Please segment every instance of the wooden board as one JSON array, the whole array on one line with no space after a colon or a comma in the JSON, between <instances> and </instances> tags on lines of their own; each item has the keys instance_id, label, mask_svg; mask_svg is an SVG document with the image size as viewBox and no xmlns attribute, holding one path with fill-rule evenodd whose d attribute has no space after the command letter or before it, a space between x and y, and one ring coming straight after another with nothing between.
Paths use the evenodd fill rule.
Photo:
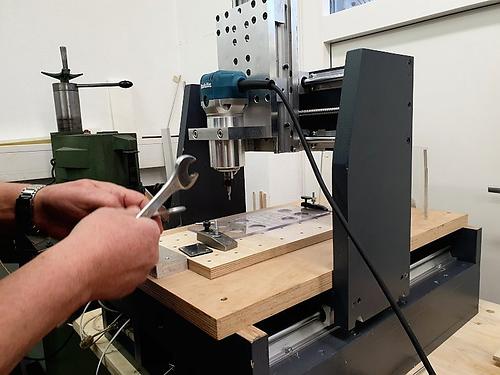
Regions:
<instances>
[{"instance_id":1,"label":"wooden board","mask_svg":"<svg viewBox=\"0 0 500 375\"><path fill-rule=\"evenodd\" d=\"M493 361L493 356L496 350L500 348L500 305L481 300L479 307L479 314L474 317L452 336L447 340L430 355L429 359L439 375L500 375L500 366ZM409 375L422 375L427 374L420 364L419 365L407 374Z\"/></svg>"},{"instance_id":2,"label":"wooden board","mask_svg":"<svg viewBox=\"0 0 500 375\"><path fill-rule=\"evenodd\" d=\"M333 240L327 240L233 272L215 279L211 280L189 270L158 280L151 278L140 288L213 337L220 340L249 326L332 288L333 252ZM412 217L412 250L418 245L422 246L456 230L458 217L467 226L467 215L455 215L439 212L429 212L429 223L422 223L423 217L417 210ZM417 240L413 240L413 236L417 236Z\"/></svg>"},{"instance_id":3,"label":"wooden board","mask_svg":"<svg viewBox=\"0 0 500 375\"><path fill-rule=\"evenodd\" d=\"M426 218L425 220L423 210L412 208L411 246L411 251L415 250L433 241L468 225L468 215L441 211L429 211L427 220Z\"/></svg>"},{"instance_id":4,"label":"wooden board","mask_svg":"<svg viewBox=\"0 0 500 375\"><path fill-rule=\"evenodd\" d=\"M262 338L268 335L265 332L254 326L249 326L238 332L236 334L248 341L249 343L253 343Z\"/></svg>"},{"instance_id":5,"label":"wooden board","mask_svg":"<svg viewBox=\"0 0 500 375\"><path fill-rule=\"evenodd\" d=\"M186 271L163 279L150 279L142 286L143 290L166 305L213 337L219 339L226 337L264 319L331 288L332 284L333 246L332 239L240 270L212 280L190 271Z\"/></svg>"},{"instance_id":6,"label":"wooden board","mask_svg":"<svg viewBox=\"0 0 500 375\"><path fill-rule=\"evenodd\" d=\"M261 233L237 239L238 247L227 252L216 250L212 253L191 258L188 257L188 269L210 279L216 278L263 261L282 255L313 244L325 241L332 238L332 225L331 214ZM196 234L185 227L183 231L165 232L160 239L160 245L170 250L179 252L180 247L197 243Z\"/></svg>"},{"instance_id":7,"label":"wooden board","mask_svg":"<svg viewBox=\"0 0 500 375\"><path fill-rule=\"evenodd\" d=\"M325 241L332 238L332 232L331 215L323 217L258 234L238 239L238 248L227 252L216 250L212 253L188 259L188 269L210 279L219 277L249 266L319 242ZM438 211L430 211L428 219L424 219L423 212L417 209L412 209L411 251L415 250L432 241L467 225L468 219L467 215ZM168 231L163 234L160 243L164 247L180 254L179 248L196 243L196 234L186 228L178 228L173 231Z\"/></svg>"}]
</instances>

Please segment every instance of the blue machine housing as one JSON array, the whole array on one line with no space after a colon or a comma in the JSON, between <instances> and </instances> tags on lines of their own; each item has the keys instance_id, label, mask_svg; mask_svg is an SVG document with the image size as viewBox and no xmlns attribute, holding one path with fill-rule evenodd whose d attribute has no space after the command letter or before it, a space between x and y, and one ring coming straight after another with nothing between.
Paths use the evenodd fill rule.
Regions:
<instances>
[{"instance_id":1,"label":"blue machine housing","mask_svg":"<svg viewBox=\"0 0 500 375\"><path fill-rule=\"evenodd\" d=\"M247 79L246 74L239 71L228 71L221 70L203 75L200 82L201 86L200 96L203 103L207 106L210 100L219 99L229 99L246 98L247 94L239 90L238 85L240 81Z\"/></svg>"}]
</instances>

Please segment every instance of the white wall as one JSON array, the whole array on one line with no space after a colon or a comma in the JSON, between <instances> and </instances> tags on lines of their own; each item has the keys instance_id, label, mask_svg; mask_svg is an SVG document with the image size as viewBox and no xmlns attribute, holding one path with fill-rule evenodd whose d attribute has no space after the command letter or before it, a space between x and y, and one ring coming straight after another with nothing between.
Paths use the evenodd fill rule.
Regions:
<instances>
[{"instance_id":1,"label":"white wall","mask_svg":"<svg viewBox=\"0 0 500 375\"><path fill-rule=\"evenodd\" d=\"M116 129L136 131L144 135L158 135L169 119L177 85L171 78L179 74L188 83L196 83L203 73L217 68L214 16L232 5L230 0L188 2L180 0L123 0L119 2L111 0L53 0L46 2L31 0L1 0L0 5L0 41L2 80L0 91L0 140L41 137L56 129L51 92L51 79L40 74L40 70L56 71L60 69L59 44L69 48L69 62L73 72L85 72L79 82L130 79L136 84L132 90L96 89L80 92L85 127L95 129L111 129L114 121ZM500 302L500 287L496 275L500 260L497 224L500 211L500 197L488 195L485 188L489 185L500 186L499 123L500 117L499 62L500 8L496 6L339 43L333 45L333 65L341 65L348 49L367 47L414 55L416 59L415 72L415 145L429 147L431 182L430 190L431 208L469 212L472 224L484 227L482 297ZM303 155L248 154L247 159L247 205L251 208L251 192L268 192L269 204L284 203L316 189ZM325 68L330 64L329 46L323 43L333 38L324 32L332 29L333 16L327 15L327 0L299 0L300 24L300 66L303 71ZM172 118L172 134L177 134L183 95L178 95ZM343 13L352 12L362 12L363 6ZM461 4L469 0L455 0Z\"/></svg>"},{"instance_id":2,"label":"white wall","mask_svg":"<svg viewBox=\"0 0 500 375\"><path fill-rule=\"evenodd\" d=\"M187 83L199 83L202 74L218 69L217 57L216 33L216 15L232 7L232 0L190 1L177 0L176 18L179 25L179 30L178 34L180 51L179 52L181 63L180 69Z\"/></svg>"},{"instance_id":3,"label":"white wall","mask_svg":"<svg viewBox=\"0 0 500 375\"><path fill-rule=\"evenodd\" d=\"M487 194L487 186L500 186L500 105L500 51L499 47L500 25L500 5L481 9L370 36L333 44L332 49L333 65L340 65L344 63L346 51L361 47L372 48L415 56L414 137L414 145L429 147L430 189L430 208L470 213L470 224L483 227L482 286L482 297L500 303L500 283L497 278L500 262L500 233L498 229L500 214L500 197Z\"/></svg>"},{"instance_id":4,"label":"white wall","mask_svg":"<svg viewBox=\"0 0 500 375\"><path fill-rule=\"evenodd\" d=\"M139 1L129 0L114 1L110 0L54 0L48 1L26 0L1 0L0 5L0 40L2 83L0 90L0 140L40 137L46 137L56 126L51 87L53 80L40 74L41 70L52 72L61 70L59 45L67 45L70 67L74 73L85 73L74 82L96 82L126 79L135 82L131 90L111 89L81 89L80 98L84 127L94 129L113 129L112 112L117 130L135 130L144 135L160 135L159 129L166 126L176 85L172 80L173 76L179 74L178 33L176 10L176 1L144 0Z\"/></svg>"}]
</instances>

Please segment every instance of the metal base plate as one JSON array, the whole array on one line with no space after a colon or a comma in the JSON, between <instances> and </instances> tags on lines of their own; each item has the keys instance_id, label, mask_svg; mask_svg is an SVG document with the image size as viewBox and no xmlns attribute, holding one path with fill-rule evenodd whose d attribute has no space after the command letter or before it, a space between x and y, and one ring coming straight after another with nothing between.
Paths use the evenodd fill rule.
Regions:
<instances>
[{"instance_id":1,"label":"metal base plate","mask_svg":"<svg viewBox=\"0 0 500 375\"><path fill-rule=\"evenodd\" d=\"M180 248L179 250L185 254L190 257L194 257L211 253L214 251L204 244L196 243L196 244L185 246Z\"/></svg>"}]
</instances>

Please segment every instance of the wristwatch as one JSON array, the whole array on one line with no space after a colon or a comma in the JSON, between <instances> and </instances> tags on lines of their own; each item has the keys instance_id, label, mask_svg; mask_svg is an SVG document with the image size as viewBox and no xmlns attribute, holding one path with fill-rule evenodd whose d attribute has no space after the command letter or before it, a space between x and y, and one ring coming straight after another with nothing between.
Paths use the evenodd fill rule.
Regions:
<instances>
[{"instance_id":1,"label":"wristwatch","mask_svg":"<svg viewBox=\"0 0 500 375\"><path fill-rule=\"evenodd\" d=\"M39 231L34 224L33 217L34 199L36 195L45 185L32 185L23 189L16 201L15 212L16 227L19 233L30 234L35 234L39 233Z\"/></svg>"}]
</instances>

